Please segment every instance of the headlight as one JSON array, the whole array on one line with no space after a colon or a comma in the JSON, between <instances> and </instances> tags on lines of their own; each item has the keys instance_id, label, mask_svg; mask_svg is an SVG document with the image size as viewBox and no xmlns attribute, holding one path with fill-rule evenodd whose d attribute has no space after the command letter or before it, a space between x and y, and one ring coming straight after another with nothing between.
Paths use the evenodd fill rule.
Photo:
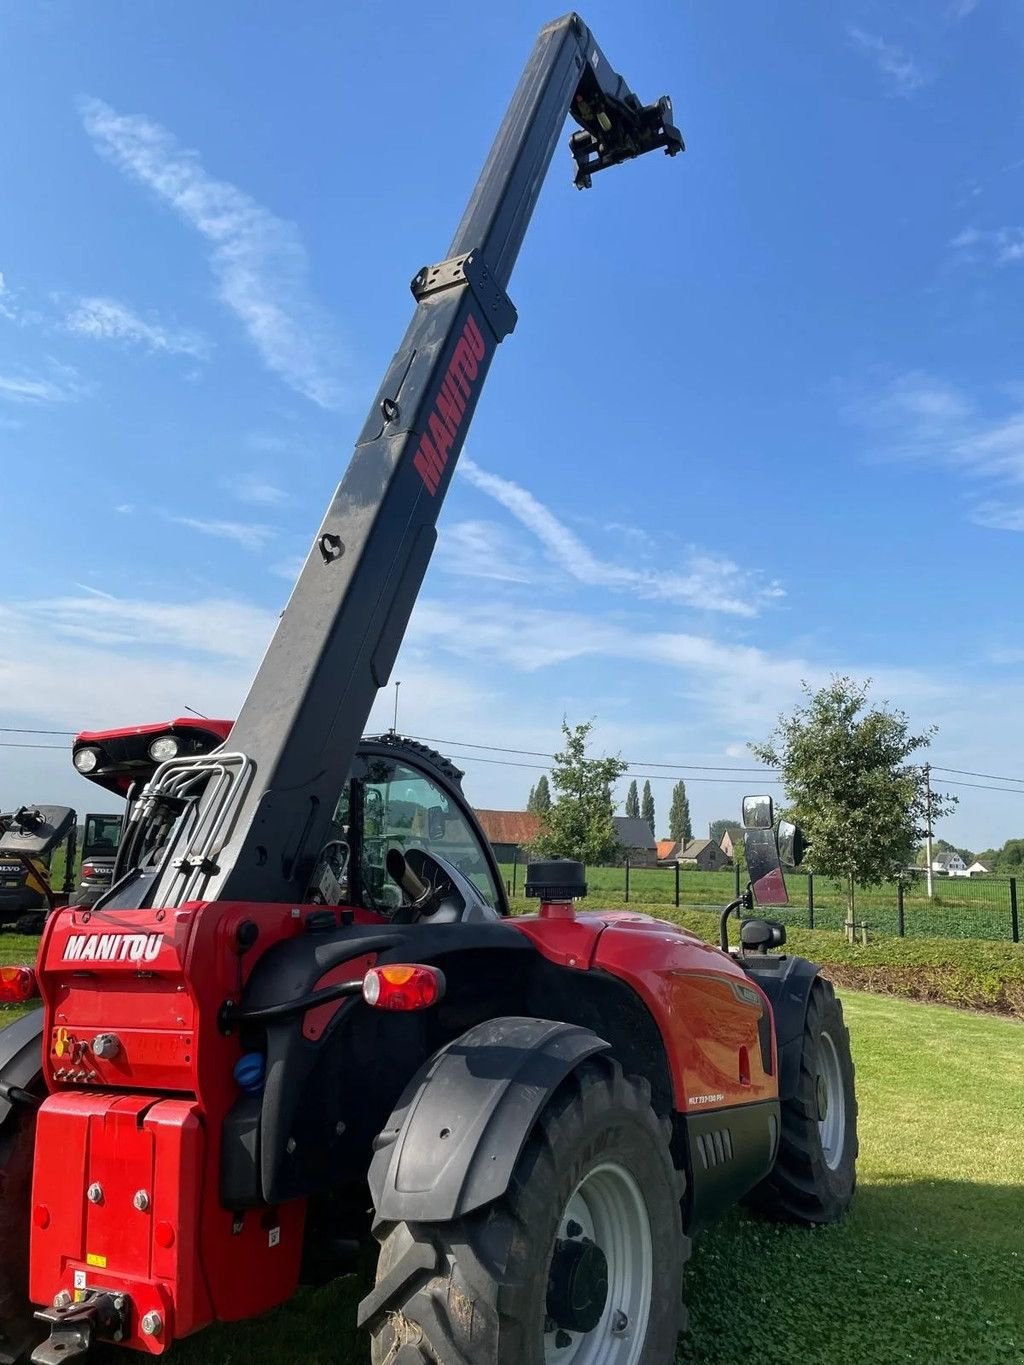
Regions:
<instances>
[{"instance_id":1,"label":"headlight","mask_svg":"<svg viewBox=\"0 0 1024 1365\"><path fill-rule=\"evenodd\" d=\"M168 735L157 738L149 745L148 753L155 762L163 762L173 758L178 754L180 746L179 741L176 737Z\"/></svg>"},{"instance_id":2,"label":"headlight","mask_svg":"<svg viewBox=\"0 0 1024 1365\"><path fill-rule=\"evenodd\" d=\"M93 748L82 748L73 753L73 763L77 771L83 774L90 774L100 763L100 752Z\"/></svg>"}]
</instances>

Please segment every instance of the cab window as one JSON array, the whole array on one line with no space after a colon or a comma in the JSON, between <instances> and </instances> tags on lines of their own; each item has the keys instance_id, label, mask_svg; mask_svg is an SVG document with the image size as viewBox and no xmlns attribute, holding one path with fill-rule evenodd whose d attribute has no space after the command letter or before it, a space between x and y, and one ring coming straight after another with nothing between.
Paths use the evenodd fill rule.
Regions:
<instances>
[{"instance_id":1,"label":"cab window","mask_svg":"<svg viewBox=\"0 0 1024 1365\"><path fill-rule=\"evenodd\" d=\"M386 872L386 855L391 847L404 853L411 848L421 848L448 860L475 884L488 904L497 909L499 902L498 891L477 836L454 801L425 773L403 764L374 759L369 762L362 786L362 835L360 855L360 878L367 907L391 914L402 904L402 892Z\"/></svg>"},{"instance_id":2,"label":"cab window","mask_svg":"<svg viewBox=\"0 0 1024 1365\"><path fill-rule=\"evenodd\" d=\"M83 850L97 854L106 853L112 856L118 849L122 831L122 815L89 814L85 818L83 844Z\"/></svg>"}]
</instances>

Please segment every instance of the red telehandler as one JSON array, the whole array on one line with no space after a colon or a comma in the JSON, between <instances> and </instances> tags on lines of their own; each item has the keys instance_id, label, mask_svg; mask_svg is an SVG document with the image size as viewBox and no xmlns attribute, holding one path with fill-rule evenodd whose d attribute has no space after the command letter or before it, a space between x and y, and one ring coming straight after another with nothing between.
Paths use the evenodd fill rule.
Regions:
<instances>
[{"instance_id":1,"label":"red telehandler","mask_svg":"<svg viewBox=\"0 0 1024 1365\"><path fill-rule=\"evenodd\" d=\"M542 30L446 259L414 277L416 309L238 718L217 747L162 757L131 794L111 886L92 906L61 908L48 920L35 967L2 970L5 998L41 996L42 1007L0 1031L0 1311L6 1359L57 1365L111 1341L157 1355L208 1323L252 1317L350 1266L361 1245L379 1243L375 1281L358 1308L375 1365L670 1365L684 1317L680 1283L692 1236L741 1198L773 1216L810 1224L839 1219L853 1196L857 1145L852 1063L840 1006L812 963L776 952L785 930L759 917L744 920L739 949L728 950L727 914L784 895L779 840L768 799L745 802L751 890L723 912L721 949L647 915L574 910L585 890L580 864L556 859L528 870L537 915L511 917L490 850L461 793L461 773L437 753L393 735L361 739L376 691L386 685L436 538L435 523L495 348L516 322L505 288L567 112L580 127L569 140L581 189L601 170L654 149L683 150L667 98L645 107L613 71L580 18L573 13Z\"/></svg>"}]
</instances>

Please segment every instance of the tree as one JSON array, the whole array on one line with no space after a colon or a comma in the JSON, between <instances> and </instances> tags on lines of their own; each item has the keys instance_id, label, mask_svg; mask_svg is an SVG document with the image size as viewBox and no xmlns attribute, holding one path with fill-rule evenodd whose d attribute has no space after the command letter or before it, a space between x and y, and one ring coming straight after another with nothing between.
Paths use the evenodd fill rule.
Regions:
<instances>
[{"instance_id":1,"label":"tree","mask_svg":"<svg viewBox=\"0 0 1024 1365\"><path fill-rule=\"evenodd\" d=\"M652 836L655 836L655 826L656 820L654 799L649 779L644 786L640 811L641 817L649 826Z\"/></svg>"},{"instance_id":2,"label":"tree","mask_svg":"<svg viewBox=\"0 0 1024 1365\"><path fill-rule=\"evenodd\" d=\"M627 817L639 817L640 813L640 806L636 779L633 779L630 784L625 801L624 808L624 812Z\"/></svg>"},{"instance_id":3,"label":"tree","mask_svg":"<svg viewBox=\"0 0 1024 1365\"><path fill-rule=\"evenodd\" d=\"M594 723L589 721L571 728L564 719L561 726L565 747L555 756L551 777L556 796L544 820L544 827L532 847L541 857L570 857L592 865L608 864L615 861L619 851L613 820L614 806L610 790L628 765L619 757L588 758L585 749Z\"/></svg>"},{"instance_id":4,"label":"tree","mask_svg":"<svg viewBox=\"0 0 1024 1365\"><path fill-rule=\"evenodd\" d=\"M535 787L531 788L526 811L544 816L550 808L551 804L550 791L547 776L542 774Z\"/></svg>"},{"instance_id":5,"label":"tree","mask_svg":"<svg viewBox=\"0 0 1024 1365\"><path fill-rule=\"evenodd\" d=\"M689 804L684 781L678 781L673 788L669 817L669 836L675 841L683 841L684 845L692 840L693 836Z\"/></svg>"},{"instance_id":6,"label":"tree","mask_svg":"<svg viewBox=\"0 0 1024 1365\"><path fill-rule=\"evenodd\" d=\"M1024 839L1017 839L1007 840L998 854L998 865L1000 871L1013 875L1018 875L1024 862Z\"/></svg>"},{"instance_id":7,"label":"tree","mask_svg":"<svg viewBox=\"0 0 1024 1365\"><path fill-rule=\"evenodd\" d=\"M527 812L533 812L535 809L536 786L531 786L526 805Z\"/></svg>"},{"instance_id":8,"label":"tree","mask_svg":"<svg viewBox=\"0 0 1024 1365\"><path fill-rule=\"evenodd\" d=\"M847 933L853 939L856 883L875 885L900 875L929 826L955 806L955 798L932 792L930 813L924 789L922 768L907 762L913 754L929 745L936 728L912 735L906 714L868 705L869 680L862 683L838 676L817 692L804 682L805 703L789 717L780 716L776 729L765 743L748 746L760 762L779 769L793 813L810 842L808 864L812 871L846 881L848 906Z\"/></svg>"}]
</instances>

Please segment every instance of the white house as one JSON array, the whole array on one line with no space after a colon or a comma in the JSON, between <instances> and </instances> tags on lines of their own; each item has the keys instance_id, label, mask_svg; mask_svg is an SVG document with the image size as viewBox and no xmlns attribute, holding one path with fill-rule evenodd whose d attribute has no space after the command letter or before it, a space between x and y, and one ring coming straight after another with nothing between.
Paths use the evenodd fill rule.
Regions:
<instances>
[{"instance_id":1,"label":"white house","mask_svg":"<svg viewBox=\"0 0 1024 1365\"><path fill-rule=\"evenodd\" d=\"M959 853L955 852L941 853L932 859L932 872L952 876L965 876L969 875L968 867Z\"/></svg>"},{"instance_id":2,"label":"white house","mask_svg":"<svg viewBox=\"0 0 1024 1365\"><path fill-rule=\"evenodd\" d=\"M993 869L991 865L980 860L975 860L967 869L967 875L972 877L990 874Z\"/></svg>"}]
</instances>

